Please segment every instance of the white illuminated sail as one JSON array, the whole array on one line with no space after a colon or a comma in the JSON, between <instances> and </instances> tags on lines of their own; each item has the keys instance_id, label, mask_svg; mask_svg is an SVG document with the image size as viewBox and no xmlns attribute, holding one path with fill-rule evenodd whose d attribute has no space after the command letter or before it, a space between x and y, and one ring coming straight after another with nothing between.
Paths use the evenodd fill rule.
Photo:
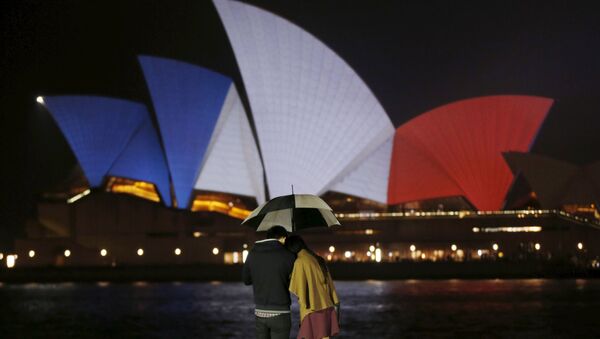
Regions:
<instances>
[{"instance_id":1,"label":"white illuminated sail","mask_svg":"<svg viewBox=\"0 0 600 339\"><path fill-rule=\"evenodd\" d=\"M234 51L244 82L252 110L265 167L268 186L271 196L290 194L292 183L296 193L321 194L328 190L346 174L350 172L394 134L394 128L385 111L368 87L350 66L327 46L306 31L286 20L271 13L244 3L225 0L214 0L215 5L222 20Z\"/></svg>"}]
</instances>

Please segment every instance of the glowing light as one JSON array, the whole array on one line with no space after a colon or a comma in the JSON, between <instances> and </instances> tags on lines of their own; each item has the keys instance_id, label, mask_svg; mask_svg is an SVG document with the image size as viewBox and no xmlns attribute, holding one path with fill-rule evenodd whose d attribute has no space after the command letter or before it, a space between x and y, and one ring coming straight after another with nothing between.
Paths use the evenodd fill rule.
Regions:
<instances>
[{"instance_id":1,"label":"glowing light","mask_svg":"<svg viewBox=\"0 0 600 339\"><path fill-rule=\"evenodd\" d=\"M375 246L373 245L372 244L369 248L370 253L371 252L374 252L375 250Z\"/></svg>"},{"instance_id":2,"label":"glowing light","mask_svg":"<svg viewBox=\"0 0 600 339\"><path fill-rule=\"evenodd\" d=\"M332 260L332 255L330 254L327 255L327 260L330 261Z\"/></svg>"},{"instance_id":3,"label":"glowing light","mask_svg":"<svg viewBox=\"0 0 600 339\"><path fill-rule=\"evenodd\" d=\"M180 248L176 248L174 251L175 255L179 256L180 254L181 256L182 250Z\"/></svg>"},{"instance_id":4,"label":"glowing light","mask_svg":"<svg viewBox=\"0 0 600 339\"><path fill-rule=\"evenodd\" d=\"M484 228L475 227L471 230L475 233L481 232L486 233L495 233L500 232L513 233L517 233L526 232L524 233L533 232L542 232L542 226L509 226L507 227L482 227Z\"/></svg>"},{"instance_id":5,"label":"glowing light","mask_svg":"<svg viewBox=\"0 0 600 339\"><path fill-rule=\"evenodd\" d=\"M4 254L2 253L0 253L0 259L1 261L4 257Z\"/></svg>"},{"instance_id":6,"label":"glowing light","mask_svg":"<svg viewBox=\"0 0 600 339\"><path fill-rule=\"evenodd\" d=\"M535 249L535 250L539 251L541 249L541 245L538 243L537 243L534 245Z\"/></svg>"},{"instance_id":7,"label":"glowing light","mask_svg":"<svg viewBox=\"0 0 600 339\"><path fill-rule=\"evenodd\" d=\"M583 243L579 242L577 245L577 247L579 250L583 250Z\"/></svg>"},{"instance_id":8,"label":"glowing light","mask_svg":"<svg viewBox=\"0 0 600 339\"><path fill-rule=\"evenodd\" d=\"M68 203L70 204L75 202L86 196L92 192L90 191L92 190L88 189L87 190L68 199L67 202Z\"/></svg>"},{"instance_id":9,"label":"glowing light","mask_svg":"<svg viewBox=\"0 0 600 339\"><path fill-rule=\"evenodd\" d=\"M393 253L392 252L388 252L388 256L391 258L393 255Z\"/></svg>"},{"instance_id":10,"label":"glowing light","mask_svg":"<svg viewBox=\"0 0 600 339\"><path fill-rule=\"evenodd\" d=\"M346 258L350 258L352 255L351 251L345 251L344 253L344 257Z\"/></svg>"},{"instance_id":11,"label":"glowing light","mask_svg":"<svg viewBox=\"0 0 600 339\"><path fill-rule=\"evenodd\" d=\"M451 245L451 249L454 253L457 249L457 245L453 244Z\"/></svg>"},{"instance_id":12,"label":"glowing light","mask_svg":"<svg viewBox=\"0 0 600 339\"><path fill-rule=\"evenodd\" d=\"M421 254L421 259L424 259L422 260L426 259L426 254L424 253Z\"/></svg>"},{"instance_id":13,"label":"glowing light","mask_svg":"<svg viewBox=\"0 0 600 339\"><path fill-rule=\"evenodd\" d=\"M365 232L366 235L372 235L374 233L373 229L366 229Z\"/></svg>"},{"instance_id":14,"label":"glowing light","mask_svg":"<svg viewBox=\"0 0 600 339\"><path fill-rule=\"evenodd\" d=\"M503 252L499 252L498 255L499 258L503 258L504 254Z\"/></svg>"},{"instance_id":15,"label":"glowing light","mask_svg":"<svg viewBox=\"0 0 600 339\"><path fill-rule=\"evenodd\" d=\"M373 252L371 255L371 259L372 261L375 260L375 255Z\"/></svg>"},{"instance_id":16,"label":"glowing light","mask_svg":"<svg viewBox=\"0 0 600 339\"><path fill-rule=\"evenodd\" d=\"M245 249L249 247L248 246L247 244L243 244L243 248Z\"/></svg>"},{"instance_id":17,"label":"glowing light","mask_svg":"<svg viewBox=\"0 0 600 339\"><path fill-rule=\"evenodd\" d=\"M243 250L242 255L242 260L245 264L248 254L248 250Z\"/></svg>"},{"instance_id":18,"label":"glowing light","mask_svg":"<svg viewBox=\"0 0 600 339\"><path fill-rule=\"evenodd\" d=\"M477 252L478 256L480 256L481 257L483 253L481 249L478 249Z\"/></svg>"},{"instance_id":19,"label":"glowing light","mask_svg":"<svg viewBox=\"0 0 600 339\"><path fill-rule=\"evenodd\" d=\"M495 252L496 251L499 249L499 245L496 243L495 242L492 246L492 248Z\"/></svg>"},{"instance_id":20,"label":"glowing light","mask_svg":"<svg viewBox=\"0 0 600 339\"><path fill-rule=\"evenodd\" d=\"M64 252L64 256L66 257L70 257L71 253L72 252L68 249L67 248Z\"/></svg>"},{"instance_id":21,"label":"glowing light","mask_svg":"<svg viewBox=\"0 0 600 339\"><path fill-rule=\"evenodd\" d=\"M145 251L141 248L140 247L137 251L137 255L139 256L143 256L144 252Z\"/></svg>"},{"instance_id":22,"label":"glowing light","mask_svg":"<svg viewBox=\"0 0 600 339\"><path fill-rule=\"evenodd\" d=\"M105 249L101 249L100 254L102 257L105 257L108 253L109 252Z\"/></svg>"},{"instance_id":23,"label":"glowing light","mask_svg":"<svg viewBox=\"0 0 600 339\"><path fill-rule=\"evenodd\" d=\"M371 252L369 251L367 251L366 254L369 258L371 256Z\"/></svg>"},{"instance_id":24,"label":"glowing light","mask_svg":"<svg viewBox=\"0 0 600 339\"><path fill-rule=\"evenodd\" d=\"M219 253L219 249L216 247L212 249L212 253L215 255L218 255Z\"/></svg>"},{"instance_id":25,"label":"glowing light","mask_svg":"<svg viewBox=\"0 0 600 339\"><path fill-rule=\"evenodd\" d=\"M382 252L380 248L377 248L375 251L375 261L377 262L381 262L382 258Z\"/></svg>"},{"instance_id":26,"label":"glowing light","mask_svg":"<svg viewBox=\"0 0 600 339\"><path fill-rule=\"evenodd\" d=\"M198 238L202 236L202 233L197 231L195 232L193 232L193 237Z\"/></svg>"},{"instance_id":27,"label":"glowing light","mask_svg":"<svg viewBox=\"0 0 600 339\"><path fill-rule=\"evenodd\" d=\"M416 246L414 245L410 245L410 250L411 252L415 252L416 250Z\"/></svg>"},{"instance_id":28,"label":"glowing light","mask_svg":"<svg viewBox=\"0 0 600 339\"><path fill-rule=\"evenodd\" d=\"M36 253L35 252L34 250L30 250L28 253L29 257L32 258L34 257Z\"/></svg>"},{"instance_id":29,"label":"glowing light","mask_svg":"<svg viewBox=\"0 0 600 339\"><path fill-rule=\"evenodd\" d=\"M329 248L329 252L331 252L331 253L335 252L335 247L334 246L330 246Z\"/></svg>"},{"instance_id":30,"label":"glowing light","mask_svg":"<svg viewBox=\"0 0 600 339\"><path fill-rule=\"evenodd\" d=\"M14 255L7 255L6 258L6 264L7 268L13 268L15 266L16 262L16 256Z\"/></svg>"},{"instance_id":31,"label":"glowing light","mask_svg":"<svg viewBox=\"0 0 600 339\"><path fill-rule=\"evenodd\" d=\"M239 253L237 252L233 252L233 256L232 260L234 264L237 264L239 261Z\"/></svg>"},{"instance_id":32,"label":"glowing light","mask_svg":"<svg viewBox=\"0 0 600 339\"><path fill-rule=\"evenodd\" d=\"M38 96L36 99L36 103L37 102L40 104L44 105L45 103L44 98L42 96Z\"/></svg>"}]
</instances>

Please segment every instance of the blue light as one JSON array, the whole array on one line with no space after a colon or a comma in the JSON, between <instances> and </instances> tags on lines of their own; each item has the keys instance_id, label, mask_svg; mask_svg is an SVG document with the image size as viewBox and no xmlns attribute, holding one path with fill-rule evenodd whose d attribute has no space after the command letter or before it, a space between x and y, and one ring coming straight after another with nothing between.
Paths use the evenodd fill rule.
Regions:
<instances>
[{"instance_id":1,"label":"blue light","mask_svg":"<svg viewBox=\"0 0 600 339\"><path fill-rule=\"evenodd\" d=\"M79 162L91 186L96 187L101 186L104 177L121 152L125 149L133 134L143 121L145 112L144 106L128 101L117 99L92 96L58 96L54 97L44 97L45 104L60 128Z\"/></svg>"},{"instance_id":2,"label":"blue light","mask_svg":"<svg viewBox=\"0 0 600 339\"><path fill-rule=\"evenodd\" d=\"M146 111L146 117L135 133L128 145L115 162L109 172L110 175L154 183L161 196L162 200L167 206L171 206L171 200L169 184L169 175L165 157L160 144L158 136Z\"/></svg>"},{"instance_id":3,"label":"blue light","mask_svg":"<svg viewBox=\"0 0 600 339\"><path fill-rule=\"evenodd\" d=\"M197 178L217 120L232 80L220 74L201 67L178 61L162 58L146 56L140 56L139 60L151 95L157 117L176 196L179 208L184 208L188 206L193 188Z\"/></svg>"}]
</instances>

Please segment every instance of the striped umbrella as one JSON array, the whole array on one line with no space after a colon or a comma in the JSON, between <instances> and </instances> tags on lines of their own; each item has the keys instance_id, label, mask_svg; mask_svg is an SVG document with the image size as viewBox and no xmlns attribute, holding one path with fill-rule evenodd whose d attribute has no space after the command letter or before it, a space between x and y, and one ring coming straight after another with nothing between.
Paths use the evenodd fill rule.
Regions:
<instances>
[{"instance_id":1,"label":"striped umbrella","mask_svg":"<svg viewBox=\"0 0 600 339\"><path fill-rule=\"evenodd\" d=\"M329 227L340 224L334 215L331 208L318 196L305 194L291 194L293 195L282 196L274 198L256 208L241 224L254 228L257 232L265 231L274 226L280 225L284 227L290 232L316 227Z\"/></svg>"}]
</instances>

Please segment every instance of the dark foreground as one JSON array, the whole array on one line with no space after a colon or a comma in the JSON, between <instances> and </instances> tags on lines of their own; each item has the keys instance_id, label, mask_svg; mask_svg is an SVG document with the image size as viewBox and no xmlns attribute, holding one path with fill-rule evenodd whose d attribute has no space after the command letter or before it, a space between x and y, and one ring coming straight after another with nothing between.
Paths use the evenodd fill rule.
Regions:
<instances>
[{"instance_id":1,"label":"dark foreground","mask_svg":"<svg viewBox=\"0 0 600 339\"><path fill-rule=\"evenodd\" d=\"M443 338L448 337L471 338L591 338L600 336L600 328L597 317L600 312L600 280L556 280L531 279L527 280L415 280L393 281L340 281L336 283L342 302L342 338ZM0 286L0 326L2 338L27 338L36 337L59 338L103 337L124 338L138 337L155 338L251 338L253 334L252 296L250 288L238 283L98 283L4 284ZM296 318L292 328L297 328Z\"/></svg>"}]
</instances>

